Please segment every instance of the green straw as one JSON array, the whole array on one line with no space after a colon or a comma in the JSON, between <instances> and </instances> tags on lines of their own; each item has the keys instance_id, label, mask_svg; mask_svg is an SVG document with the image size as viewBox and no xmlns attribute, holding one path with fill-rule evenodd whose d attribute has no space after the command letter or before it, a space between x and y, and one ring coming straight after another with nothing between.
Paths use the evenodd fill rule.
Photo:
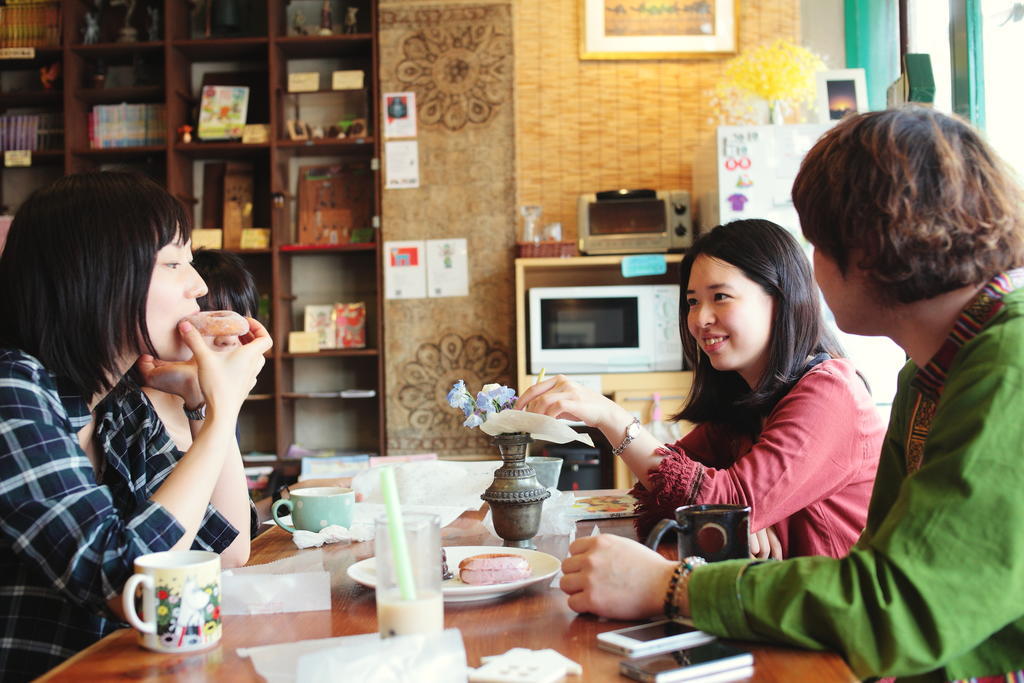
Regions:
<instances>
[{"instance_id":1,"label":"green straw","mask_svg":"<svg viewBox=\"0 0 1024 683\"><path fill-rule=\"evenodd\" d=\"M403 600L416 600L416 594L408 548L402 521L401 508L393 466L381 467L381 487L386 509L388 524L388 529L392 552L399 589Z\"/></svg>"}]
</instances>

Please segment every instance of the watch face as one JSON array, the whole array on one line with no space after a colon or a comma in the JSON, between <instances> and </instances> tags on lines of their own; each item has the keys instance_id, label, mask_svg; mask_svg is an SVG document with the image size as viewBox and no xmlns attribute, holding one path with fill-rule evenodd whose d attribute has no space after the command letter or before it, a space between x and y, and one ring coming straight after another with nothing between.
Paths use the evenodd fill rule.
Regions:
<instances>
[{"instance_id":1,"label":"watch face","mask_svg":"<svg viewBox=\"0 0 1024 683\"><path fill-rule=\"evenodd\" d=\"M639 433L640 429L640 425L638 421L635 420L629 424L626 429L626 435L631 439L636 437Z\"/></svg>"}]
</instances>

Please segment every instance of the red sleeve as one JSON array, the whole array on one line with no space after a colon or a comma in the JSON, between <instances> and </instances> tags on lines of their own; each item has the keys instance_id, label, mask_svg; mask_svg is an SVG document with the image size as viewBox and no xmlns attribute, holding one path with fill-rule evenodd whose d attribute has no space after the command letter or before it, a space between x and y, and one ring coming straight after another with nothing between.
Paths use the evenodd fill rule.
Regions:
<instances>
[{"instance_id":1,"label":"red sleeve","mask_svg":"<svg viewBox=\"0 0 1024 683\"><path fill-rule=\"evenodd\" d=\"M721 449L728 444L724 434L708 431L664 448L665 458L651 474L652 491L648 491L638 484L633 491L639 502L640 517L636 521L637 533L643 536L661 519L672 516L676 506L693 503L732 503L752 506L751 529L758 530L774 524L843 487L858 465L851 459L860 440L857 399L850 382L860 382L851 365L842 361L826 361L809 372L780 400L768 417L765 427L755 443L730 466L717 469L695 462L685 448L691 444L703 453L702 462L723 461ZM704 458L718 450L717 457Z\"/></svg>"},{"instance_id":2,"label":"red sleeve","mask_svg":"<svg viewBox=\"0 0 1024 683\"><path fill-rule=\"evenodd\" d=\"M697 426L675 444L667 444L656 451L656 455L663 457L657 467L649 471L651 490L638 483L630 493L638 500L637 509L639 516L635 521L638 537L644 538L659 520L672 517L676 507L692 502L697 494L706 466L728 465L720 462L723 454L719 443L722 430L707 424Z\"/></svg>"}]
</instances>

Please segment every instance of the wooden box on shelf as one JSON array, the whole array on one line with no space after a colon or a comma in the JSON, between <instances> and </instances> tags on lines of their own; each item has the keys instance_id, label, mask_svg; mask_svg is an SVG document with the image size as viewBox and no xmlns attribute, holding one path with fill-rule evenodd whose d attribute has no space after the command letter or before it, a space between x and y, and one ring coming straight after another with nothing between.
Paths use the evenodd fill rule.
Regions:
<instances>
[{"instance_id":1,"label":"wooden box on shelf","mask_svg":"<svg viewBox=\"0 0 1024 683\"><path fill-rule=\"evenodd\" d=\"M344 244L369 241L361 235L370 225L373 174L364 162L346 162L330 166L304 166L299 169L298 192L298 243L310 245L325 244Z\"/></svg>"}]
</instances>

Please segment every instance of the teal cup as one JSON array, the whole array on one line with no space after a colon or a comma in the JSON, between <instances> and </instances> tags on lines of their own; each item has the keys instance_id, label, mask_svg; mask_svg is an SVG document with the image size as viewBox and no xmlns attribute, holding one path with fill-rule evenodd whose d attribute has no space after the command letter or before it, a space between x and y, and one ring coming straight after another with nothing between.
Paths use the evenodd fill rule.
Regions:
<instances>
[{"instance_id":1,"label":"teal cup","mask_svg":"<svg viewBox=\"0 0 1024 683\"><path fill-rule=\"evenodd\" d=\"M317 487L290 491L290 499L280 499L274 503L271 510L274 521L282 528L290 533L300 530L318 532L329 525L337 525L347 528L351 527L355 494L351 488L337 487ZM291 514L293 526L289 526L280 519L282 507Z\"/></svg>"}]
</instances>

